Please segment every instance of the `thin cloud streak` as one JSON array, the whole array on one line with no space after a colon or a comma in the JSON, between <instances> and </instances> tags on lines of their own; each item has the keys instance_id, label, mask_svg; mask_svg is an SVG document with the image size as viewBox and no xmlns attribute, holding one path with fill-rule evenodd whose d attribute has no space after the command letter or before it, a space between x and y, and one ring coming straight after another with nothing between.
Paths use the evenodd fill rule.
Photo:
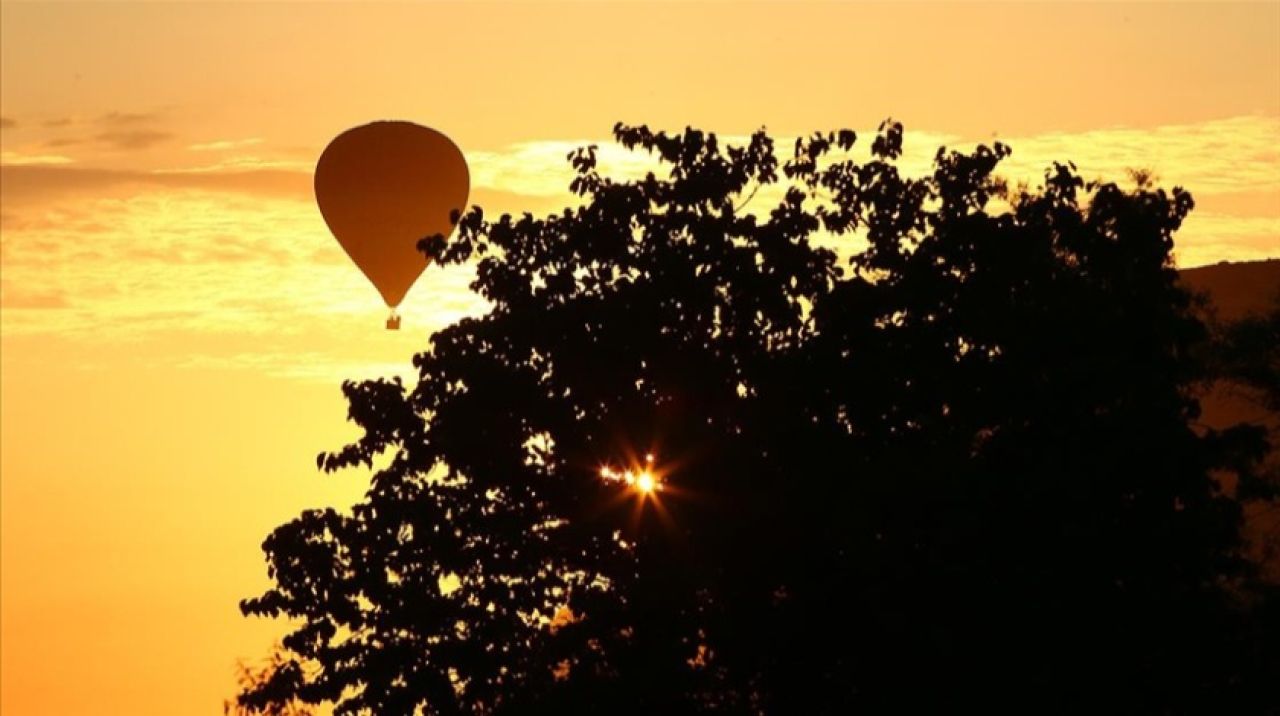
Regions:
<instances>
[{"instance_id":1,"label":"thin cloud streak","mask_svg":"<svg viewBox=\"0 0 1280 716\"><path fill-rule=\"evenodd\" d=\"M142 150L164 143L175 137L172 133L153 129L122 129L98 133L93 137L96 141L112 149L121 151Z\"/></svg>"},{"instance_id":2,"label":"thin cloud streak","mask_svg":"<svg viewBox=\"0 0 1280 716\"><path fill-rule=\"evenodd\" d=\"M70 164L74 162L72 158L61 155L49 154L41 154L31 155L10 151L2 151L0 155L0 166L53 166Z\"/></svg>"},{"instance_id":3,"label":"thin cloud streak","mask_svg":"<svg viewBox=\"0 0 1280 716\"><path fill-rule=\"evenodd\" d=\"M156 112L136 112L113 111L102 114L97 121L103 124L120 126L123 125L134 125L155 122L161 119L161 115Z\"/></svg>"},{"instance_id":4,"label":"thin cloud streak","mask_svg":"<svg viewBox=\"0 0 1280 716\"><path fill-rule=\"evenodd\" d=\"M247 195L264 198L291 198L297 201L310 201L312 197L310 172L266 168L242 169L225 168L214 171L191 171L132 171L79 167L51 166L47 162L39 164L18 162L10 163L6 161L0 167L0 187L8 207L43 206L60 201L135 195L140 192L191 189Z\"/></svg>"},{"instance_id":5,"label":"thin cloud streak","mask_svg":"<svg viewBox=\"0 0 1280 716\"><path fill-rule=\"evenodd\" d=\"M234 172L244 172L266 170L282 170L310 174L312 163L303 161L293 160L268 159L255 156L239 156L229 158L210 165L152 170L152 174L210 174Z\"/></svg>"},{"instance_id":6,"label":"thin cloud streak","mask_svg":"<svg viewBox=\"0 0 1280 716\"><path fill-rule=\"evenodd\" d=\"M263 138L257 137L235 140L219 140L188 145L187 149L191 151L201 152L214 151L223 151L251 146L263 143Z\"/></svg>"}]
</instances>

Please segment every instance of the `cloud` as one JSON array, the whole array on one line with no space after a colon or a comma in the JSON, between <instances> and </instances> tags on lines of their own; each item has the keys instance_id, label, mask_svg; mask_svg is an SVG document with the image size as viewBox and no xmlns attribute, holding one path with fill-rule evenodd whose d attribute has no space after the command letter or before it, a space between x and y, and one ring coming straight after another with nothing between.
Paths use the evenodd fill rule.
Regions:
<instances>
[{"instance_id":1,"label":"cloud","mask_svg":"<svg viewBox=\"0 0 1280 716\"><path fill-rule=\"evenodd\" d=\"M471 267L428 267L399 310L405 319L401 331L383 331L386 310L373 288L331 237L312 200L310 171L235 169L175 172L115 171L76 166L0 165L0 190L3 194L3 282L0 286L0 335L8 347L19 341L64 343L99 362L147 360L149 365L183 368L194 375L231 370L281 380L333 385L342 380L399 375L412 385L415 374L409 356L425 347L432 331L487 307L468 287L475 274ZM500 182L533 195L479 185L470 199L493 214L508 211L552 212L577 199L567 194L566 141L482 157ZM1177 259L1182 266L1280 255L1280 212L1245 217L1233 211L1195 211L1178 236ZM926 170L938 137L907 136L912 161ZM778 197L762 190L749 209L766 214ZM847 237L833 240L844 252L857 243ZM617 170L635 173L644 166L634 162ZM601 163L632 161L609 153Z\"/></svg>"},{"instance_id":2,"label":"cloud","mask_svg":"<svg viewBox=\"0 0 1280 716\"><path fill-rule=\"evenodd\" d=\"M12 129L17 128L18 124L14 119L7 117L0 116L0 129Z\"/></svg>"},{"instance_id":3,"label":"cloud","mask_svg":"<svg viewBox=\"0 0 1280 716\"><path fill-rule=\"evenodd\" d=\"M137 113L113 111L99 116L98 123L113 126L126 126L157 122L161 117L160 113L148 112Z\"/></svg>"},{"instance_id":4,"label":"cloud","mask_svg":"<svg viewBox=\"0 0 1280 716\"><path fill-rule=\"evenodd\" d=\"M310 201L312 196L311 175L307 172L272 169L252 169L217 172L159 172L116 170L43 165L28 163L10 163L6 161L0 165L0 189L7 203L42 203L79 197L98 198L129 196L158 189L195 189Z\"/></svg>"},{"instance_id":5,"label":"cloud","mask_svg":"<svg viewBox=\"0 0 1280 716\"><path fill-rule=\"evenodd\" d=\"M223 163L192 168L150 171L113 170L32 162L33 157L22 157L27 161L8 164L7 160L0 164L0 192L7 206L16 209L82 198L123 198L161 190L195 190L252 196L267 199L287 199L304 203L308 210L313 210L314 197L310 164L300 162L233 159ZM531 211L541 213L554 211L564 206L566 199L559 196L531 196L473 186L468 204L478 204L491 213Z\"/></svg>"},{"instance_id":6,"label":"cloud","mask_svg":"<svg viewBox=\"0 0 1280 716\"><path fill-rule=\"evenodd\" d=\"M258 137L254 137L236 140L217 140L208 142L192 144L187 147L188 150L200 152L207 151L223 151L261 144L264 140Z\"/></svg>"},{"instance_id":7,"label":"cloud","mask_svg":"<svg viewBox=\"0 0 1280 716\"><path fill-rule=\"evenodd\" d=\"M599 170L612 177L635 179L642 177L657 166L657 162L644 154L631 152L607 140L555 140L512 144L493 151L469 151L466 156L473 186L500 190L527 196L560 196L568 194L568 186L574 175L566 156L577 148L593 144L598 145Z\"/></svg>"},{"instance_id":8,"label":"cloud","mask_svg":"<svg viewBox=\"0 0 1280 716\"><path fill-rule=\"evenodd\" d=\"M57 148L81 145L85 144L86 140L82 138L62 137L64 138L54 138L44 143L45 147Z\"/></svg>"},{"instance_id":9,"label":"cloud","mask_svg":"<svg viewBox=\"0 0 1280 716\"><path fill-rule=\"evenodd\" d=\"M235 171L248 171L276 169L310 173L312 166L311 162L294 160L268 159L255 156L238 156L225 159L212 164L198 166L153 170L158 174L196 174L225 173Z\"/></svg>"},{"instance_id":10,"label":"cloud","mask_svg":"<svg viewBox=\"0 0 1280 716\"><path fill-rule=\"evenodd\" d=\"M1003 140L1013 148L1013 154L1002 166L1006 173L1040 179L1051 161L1074 161L1086 178L1100 178L1110 181L1124 180L1129 169L1148 169L1154 171L1162 185L1181 185L1195 194L1239 192L1280 191L1280 117L1244 116L1193 124L1169 125L1146 129L1121 127L1071 133L1049 133Z\"/></svg>"},{"instance_id":11,"label":"cloud","mask_svg":"<svg viewBox=\"0 0 1280 716\"><path fill-rule=\"evenodd\" d=\"M1280 256L1280 117L1250 115L1192 124L1170 125L1148 128L1114 127L1082 132L1058 132L999 138L1013 148L1013 155L1001 164L999 175L1038 186L1051 163L1073 161L1084 178L1129 184L1129 169L1150 169L1161 186L1181 185L1195 195L1198 206L1177 236L1176 256L1180 265L1192 266L1223 260L1251 260ZM656 161L643 153L629 153L606 139L518 143L489 151L468 153L474 185L516 192L514 198L528 202L528 210L545 207L550 210L578 200L566 191L573 174L564 156L574 149L592 143L599 145L599 167L602 174L620 178L637 178L652 170L662 171ZM932 171L935 153L940 146L968 152L980 142L953 135L907 129L899 167L906 176L922 176ZM780 185L763 188L753 199L748 210L766 212L781 199ZM851 158L865 160L874 131L860 131ZM789 156L795 137L774 137L779 160ZM722 143L743 144L745 137L721 137Z\"/></svg>"},{"instance_id":12,"label":"cloud","mask_svg":"<svg viewBox=\"0 0 1280 716\"><path fill-rule=\"evenodd\" d=\"M1280 257L1280 216L1242 216L1193 211L1175 237L1175 257L1179 266L1186 267L1205 265L1224 261L1248 261Z\"/></svg>"},{"instance_id":13,"label":"cloud","mask_svg":"<svg viewBox=\"0 0 1280 716\"><path fill-rule=\"evenodd\" d=\"M70 307L70 303L64 294L54 291L44 292L34 291L25 291L11 286L8 282L0 283L0 306L8 310L25 310L62 309Z\"/></svg>"},{"instance_id":14,"label":"cloud","mask_svg":"<svg viewBox=\"0 0 1280 716\"><path fill-rule=\"evenodd\" d=\"M1087 178L1123 181L1129 169L1152 169L1164 183L1181 185L1196 193L1280 191L1280 117L1251 115L1198 123L1144 128L1116 127L1080 132L1056 132L997 138L1013 148L1013 155L1001 165L1002 174L1038 183L1054 161L1073 161ZM467 152L473 185L513 192L527 196L567 196L567 186L574 176L565 155L579 147L597 143L600 172L619 178L637 178L658 167L656 160L642 152L629 152L608 139L591 139L538 141L513 144L492 150ZM978 141L949 134L907 128L904 138L904 154L899 163L904 173L917 176L931 171L935 152L941 146L968 151L979 143L990 144L995 138ZM860 131L852 156L865 158L875 131ZM795 136L774 136L778 158L788 158ZM745 144L746 137L720 136L721 143Z\"/></svg>"},{"instance_id":15,"label":"cloud","mask_svg":"<svg viewBox=\"0 0 1280 716\"><path fill-rule=\"evenodd\" d=\"M162 116L158 113L126 112L114 111L89 119L70 117L58 117L42 121L43 128L62 131L44 141L45 147L88 146L115 151L136 151L150 148L176 138L173 133L163 128Z\"/></svg>"},{"instance_id":16,"label":"cloud","mask_svg":"<svg viewBox=\"0 0 1280 716\"><path fill-rule=\"evenodd\" d=\"M174 137L173 133L150 129L121 129L98 133L94 136L95 140L111 148L118 150L139 150L148 148L167 141Z\"/></svg>"},{"instance_id":17,"label":"cloud","mask_svg":"<svg viewBox=\"0 0 1280 716\"><path fill-rule=\"evenodd\" d=\"M292 377L329 380L360 374L384 374L389 368L371 363L347 337L379 328L385 313L375 291L334 242L314 206L310 163L231 154L206 156L210 163L161 171L118 170L38 163L34 152L0 165L4 231L3 335L55 334L86 340L141 340L160 335L191 337L174 343L192 365L238 367ZM1126 128L1006 138L1016 153L1004 169L1012 177L1036 181L1050 161L1074 159L1085 176L1125 180L1127 167L1151 167L1165 184L1182 183L1196 193L1200 204L1177 237L1177 260L1183 266L1280 255L1280 160L1275 149L1280 120L1260 116L1141 130ZM471 201L491 213L530 211L540 215L578 201L566 191L572 174L564 155L590 140L527 142L468 154L474 181ZM406 357L430 329L482 309L484 303L469 291L470 267L429 268L401 310L419 338L401 343ZM938 145L965 147L963 138L908 130L902 168L908 175L928 172ZM656 167L653 158L598 139L601 171L614 176L636 177ZM779 198L772 188L759 192L748 208L766 214ZM864 157L874 132L861 133L855 154ZM778 138L778 155L790 155L791 139ZM269 341L288 339L289 347L272 346ZM842 251L855 244L841 238Z\"/></svg>"},{"instance_id":18,"label":"cloud","mask_svg":"<svg viewBox=\"0 0 1280 716\"><path fill-rule=\"evenodd\" d=\"M3 167L17 167L63 165L69 164L74 161L67 156L47 154L37 155L28 155L4 150L0 155L0 172Z\"/></svg>"},{"instance_id":19,"label":"cloud","mask_svg":"<svg viewBox=\"0 0 1280 716\"><path fill-rule=\"evenodd\" d=\"M380 326L386 312L375 290L335 243L313 204L256 195L216 193L197 189L156 188L127 198L82 198L27 210L13 219L5 209L3 318L0 335L52 334L110 342L177 333L194 336L315 336L339 346L344 331ZM437 327L475 311L484 302L467 289L472 277L470 268L431 268L400 309L409 325ZM37 307L43 308L38 317L21 312Z\"/></svg>"}]
</instances>

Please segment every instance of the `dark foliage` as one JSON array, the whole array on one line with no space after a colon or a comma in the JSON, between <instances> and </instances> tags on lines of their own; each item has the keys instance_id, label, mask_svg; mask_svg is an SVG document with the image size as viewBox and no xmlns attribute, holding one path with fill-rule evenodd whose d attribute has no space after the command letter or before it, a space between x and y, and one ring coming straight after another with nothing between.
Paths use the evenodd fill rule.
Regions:
<instances>
[{"instance_id":1,"label":"dark foliage","mask_svg":"<svg viewBox=\"0 0 1280 716\"><path fill-rule=\"evenodd\" d=\"M1268 310L1262 313L1255 313L1219 326L1213 353L1215 376L1252 389L1257 403L1273 412L1280 412L1280 287L1277 288Z\"/></svg>"},{"instance_id":2,"label":"dark foliage","mask_svg":"<svg viewBox=\"0 0 1280 716\"><path fill-rule=\"evenodd\" d=\"M1280 496L1280 391L1280 287L1276 287L1267 309L1253 312L1233 320L1222 321L1213 316L1208 319L1213 338L1208 355L1209 375L1218 394L1241 405L1254 408L1247 417L1261 424L1239 424L1224 432L1224 436L1257 445L1260 438L1271 448L1259 463L1254 463L1245 450L1237 450L1237 457L1250 463L1248 469L1237 469L1238 482L1234 485L1234 494L1244 508L1246 541L1255 560L1262 564L1264 578L1280 584Z\"/></svg>"},{"instance_id":3,"label":"dark foliage","mask_svg":"<svg viewBox=\"0 0 1280 716\"><path fill-rule=\"evenodd\" d=\"M441 263L478 261L474 286L493 310L437 332L416 362L418 385L383 380L343 385L362 439L318 461L327 472L388 459L353 512L311 511L278 528L264 543L274 588L241 604L246 613L298 620L284 643L294 659L241 697L244 704L337 701L339 713L678 713L703 712L794 714L955 709L1229 711L1261 702L1263 684L1277 673L1263 599L1239 550L1240 507L1216 482L1223 470L1248 471L1262 448L1251 434L1196 433L1191 385L1205 377L1199 347L1208 338L1170 264L1171 237L1194 204L1186 191L1085 183L1070 165L1055 165L1035 191L1011 191L993 174L1010 149L998 143L967 154L939 150L932 175L911 179L898 173L902 126L886 122L863 163L848 157L856 136L847 130L801 139L781 164L763 131L736 147L693 129L673 135L618 125L618 142L660 156L666 175L621 182L597 172L595 146L570 154L583 206L557 215L487 218L478 207L461 217L457 238L423 240L422 249ZM602 464L625 468L651 450L666 489L647 499L599 474ZM784 187L784 199L761 217L744 209L764 184Z\"/></svg>"},{"instance_id":4,"label":"dark foliage","mask_svg":"<svg viewBox=\"0 0 1280 716\"><path fill-rule=\"evenodd\" d=\"M265 688L277 672L292 668L290 659L283 654L281 645L276 644L266 659L257 665L240 661L236 666L236 680L242 692L253 692ZM255 708L245 704L236 699L224 700L223 708L224 716L313 716L313 712L294 699L281 696Z\"/></svg>"}]
</instances>

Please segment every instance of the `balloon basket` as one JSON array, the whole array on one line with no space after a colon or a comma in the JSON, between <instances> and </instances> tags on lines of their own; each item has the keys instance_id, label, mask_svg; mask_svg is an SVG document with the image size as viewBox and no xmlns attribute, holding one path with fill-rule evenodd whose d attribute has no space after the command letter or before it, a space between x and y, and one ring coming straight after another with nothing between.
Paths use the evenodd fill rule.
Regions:
<instances>
[{"instance_id":1,"label":"balloon basket","mask_svg":"<svg viewBox=\"0 0 1280 716\"><path fill-rule=\"evenodd\" d=\"M386 330L400 330L401 317L394 312L387 318L386 325Z\"/></svg>"}]
</instances>

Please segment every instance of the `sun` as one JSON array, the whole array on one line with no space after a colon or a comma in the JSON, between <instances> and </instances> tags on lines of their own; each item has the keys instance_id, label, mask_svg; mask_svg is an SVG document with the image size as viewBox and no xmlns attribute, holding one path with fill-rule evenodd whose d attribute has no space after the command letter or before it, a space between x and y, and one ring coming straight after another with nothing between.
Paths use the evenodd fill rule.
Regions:
<instances>
[{"instance_id":1,"label":"sun","mask_svg":"<svg viewBox=\"0 0 1280 716\"><path fill-rule=\"evenodd\" d=\"M635 488L640 492L645 494L652 493L655 489L657 485L652 474L646 471L639 474L636 478L634 484Z\"/></svg>"},{"instance_id":2,"label":"sun","mask_svg":"<svg viewBox=\"0 0 1280 716\"><path fill-rule=\"evenodd\" d=\"M663 490L663 484L660 478L653 470L654 456L650 454L645 456L645 466L621 471L617 471L606 465L600 468L600 477L606 481L622 483L642 497L651 495Z\"/></svg>"}]
</instances>

